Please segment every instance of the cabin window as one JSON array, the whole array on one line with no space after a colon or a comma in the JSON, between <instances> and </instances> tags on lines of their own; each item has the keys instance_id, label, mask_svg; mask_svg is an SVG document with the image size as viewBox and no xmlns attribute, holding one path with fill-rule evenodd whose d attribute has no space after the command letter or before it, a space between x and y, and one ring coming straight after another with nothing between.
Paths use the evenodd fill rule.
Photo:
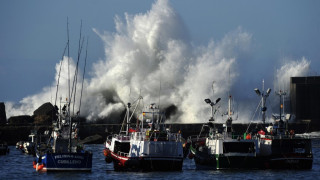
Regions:
<instances>
[{"instance_id":1,"label":"cabin window","mask_svg":"<svg viewBox=\"0 0 320 180\"><path fill-rule=\"evenodd\" d=\"M255 151L255 146L253 142L224 142L223 145L223 152L226 153L254 153Z\"/></svg>"},{"instance_id":2,"label":"cabin window","mask_svg":"<svg viewBox=\"0 0 320 180\"><path fill-rule=\"evenodd\" d=\"M129 153L130 147L130 142L120 142L116 141L115 144L114 150L117 154L120 150L120 152Z\"/></svg>"}]
</instances>

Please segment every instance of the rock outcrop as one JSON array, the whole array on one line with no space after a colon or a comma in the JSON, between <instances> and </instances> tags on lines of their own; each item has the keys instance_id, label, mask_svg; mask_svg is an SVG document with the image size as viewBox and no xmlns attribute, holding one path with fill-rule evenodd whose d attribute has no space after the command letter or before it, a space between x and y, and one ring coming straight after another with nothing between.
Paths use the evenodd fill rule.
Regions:
<instances>
[{"instance_id":1,"label":"rock outcrop","mask_svg":"<svg viewBox=\"0 0 320 180\"><path fill-rule=\"evenodd\" d=\"M0 124L6 124L7 122L6 113L5 108L5 104L2 102L0 102Z\"/></svg>"},{"instance_id":2,"label":"rock outcrop","mask_svg":"<svg viewBox=\"0 0 320 180\"><path fill-rule=\"evenodd\" d=\"M39 107L39 108L35 110L33 114L34 120L34 124L51 124L53 120L56 120L57 118L57 111L55 107L49 102L47 102Z\"/></svg>"}]
</instances>

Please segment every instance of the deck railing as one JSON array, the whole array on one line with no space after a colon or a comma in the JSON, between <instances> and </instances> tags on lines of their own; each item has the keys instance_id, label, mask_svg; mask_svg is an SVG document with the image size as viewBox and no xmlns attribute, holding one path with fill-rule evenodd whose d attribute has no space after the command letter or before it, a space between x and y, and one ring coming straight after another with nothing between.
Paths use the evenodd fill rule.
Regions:
<instances>
[{"instance_id":1,"label":"deck railing","mask_svg":"<svg viewBox=\"0 0 320 180\"><path fill-rule=\"evenodd\" d=\"M118 151L118 153L117 153L119 156L128 157L128 154L130 153L126 153L124 152Z\"/></svg>"}]
</instances>

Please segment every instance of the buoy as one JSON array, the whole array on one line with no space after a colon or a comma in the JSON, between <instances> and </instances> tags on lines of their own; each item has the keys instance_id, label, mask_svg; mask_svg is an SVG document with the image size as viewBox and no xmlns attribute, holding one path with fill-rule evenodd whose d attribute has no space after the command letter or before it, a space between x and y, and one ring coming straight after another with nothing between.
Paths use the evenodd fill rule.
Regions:
<instances>
[{"instance_id":1,"label":"buoy","mask_svg":"<svg viewBox=\"0 0 320 180\"><path fill-rule=\"evenodd\" d=\"M38 165L37 170L38 171L42 170L44 166L44 164L40 164L42 165Z\"/></svg>"},{"instance_id":2,"label":"buoy","mask_svg":"<svg viewBox=\"0 0 320 180\"><path fill-rule=\"evenodd\" d=\"M103 150L104 156L108 156L108 151L105 149Z\"/></svg>"},{"instance_id":3,"label":"buoy","mask_svg":"<svg viewBox=\"0 0 320 180\"><path fill-rule=\"evenodd\" d=\"M251 134L247 134L246 137L246 139L251 139Z\"/></svg>"},{"instance_id":4,"label":"buoy","mask_svg":"<svg viewBox=\"0 0 320 180\"><path fill-rule=\"evenodd\" d=\"M33 161L33 168L36 169L36 163L37 165L36 161Z\"/></svg>"},{"instance_id":5,"label":"buoy","mask_svg":"<svg viewBox=\"0 0 320 180\"><path fill-rule=\"evenodd\" d=\"M33 168L37 170L35 171L39 171L43 169L44 165L45 164L40 164L40 165L34 161L33 162Z\"/></svg>"}]
</instances>

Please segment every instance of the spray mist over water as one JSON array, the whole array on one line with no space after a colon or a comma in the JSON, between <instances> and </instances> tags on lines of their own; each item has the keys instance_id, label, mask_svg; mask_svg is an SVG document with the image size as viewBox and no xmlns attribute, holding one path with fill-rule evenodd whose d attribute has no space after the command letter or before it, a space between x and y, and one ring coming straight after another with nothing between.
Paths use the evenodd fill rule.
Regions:
<instances>
[{"instance_id":1,"label":"spray mist over water","mask_svg":"<svg viewBox=\"0 0 320 180\"><path fill-rule=\"evenodd\" d=\"M310 61L309 61L304 57L302 57L301 60L295 60L285 59L284 63L281 67L280 69L277 69L275 77L274 85L274 89L283 90L289 92L290 88L290 77L294 77L307 76L310 71Z\"/></svg>"},{"instance_id":2,"label":"spray mist over water","mask_svg":"<svg viewBox=\"0 0 320 180\"><path fill-rule=\"evenodd\" d=\"M242 59L246 54L250 53L252 41L252 35L240 27L228 33L219 41L210 40L206 46L195 46L190 42L186 28L181 18L172 8L167 0L157 0L148 12L134 15L125 14L124 19L118 16L114 17L116 32L101 32L96 29L92 29L101 38L105 45L105 52L106 58L95 63L91 72L92 77L85 80L82 102L81 115L86 117L90 122L102 118L106 118L108 122L118 115L125 108L125 104L136 99L141 95L143 99L144 106L154 103L160 103L160 108L165 109L173 106L178 109L171 115L169 121L174 122L199 123L207 121L211 115L210 108L204 101L205 98L216 99L221 97L220 107L220 115L226 111L228 95L239 83L239 79L245 78L249 79L253 76L246 73L244 67L248 66ZM12 103L6 102L8 116L23 114L32 114L34 110L44 103L50 101L51 94L56 91L46 87L40 93L24 98L18 108ZM292 76L307 75L310 63L304 58L300 61L290 61L277 71L275 79L280 82L287 80ZM258 103L257 99L243 101L239 102L235 99L239 115L236 122L249 122L255 107L249 106ZM64 59L58 97L67 97L67 79L66 62ZM237 96L244 96L252 92L238 91ZM74 72L75 64L71 59L71 72ZM223 118L219 116L216 121L225 122ZM57 75L53 85L57 85ZM58 75L59 62L56 67ZM256 86L261 85L258 81ZM81 87L79 82L78 87Z\"/></svg>"}]
</instances>

